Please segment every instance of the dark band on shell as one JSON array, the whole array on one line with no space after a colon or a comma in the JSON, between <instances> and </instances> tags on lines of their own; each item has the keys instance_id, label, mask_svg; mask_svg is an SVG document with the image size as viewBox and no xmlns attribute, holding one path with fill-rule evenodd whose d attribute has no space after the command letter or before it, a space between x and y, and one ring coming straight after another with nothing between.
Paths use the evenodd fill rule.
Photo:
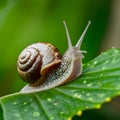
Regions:
<instances>
[{"instance_id":1,"label":"dark band on shell","mask_svg":"<svg viewBox=\"0 0 120 120\"><path fill-rule=\"evenodd\" d=\"M42 58L39 52L36 48L34 48L30 47L32 48L27 48L23 50L23 51L20 55L18 59L17 65L18 71L22 74L19 74L22 79L27 82L29 79L29 83L33 83L40 78L41 74L40 76L40 71L42 62Z\"/></svg>"}]
</instances>

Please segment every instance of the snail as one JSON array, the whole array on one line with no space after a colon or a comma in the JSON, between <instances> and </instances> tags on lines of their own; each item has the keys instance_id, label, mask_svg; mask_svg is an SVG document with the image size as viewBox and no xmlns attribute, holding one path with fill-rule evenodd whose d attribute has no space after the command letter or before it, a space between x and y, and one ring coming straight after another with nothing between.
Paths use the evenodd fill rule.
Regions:
<instances>
[{"instance_id":1,"label":"snail","mask_svg":"<svg viewBox=\"0 0 120 120\"><path fill-rule=\"evenodd\" d=\"M63 21L65 28L68 41L68 48L63 56L60 53L58 49L51 44L47 43L36 43L29 46L22 51L18 58L17 64L17 68L19 76L26 82L29 83L19 92L24 93L31 93L46 90L53 88L57 86L62 85L71 81L78 77L82 74L82 63L83 53L86 53L86 51L84 51L80 50L81 44L87 30L91 22L92 21L88 21L88 23L80 38L75 46L72 46L71 40L69 34L67 26L65 22L66 21Z\"/></svg>"}]
</instances>

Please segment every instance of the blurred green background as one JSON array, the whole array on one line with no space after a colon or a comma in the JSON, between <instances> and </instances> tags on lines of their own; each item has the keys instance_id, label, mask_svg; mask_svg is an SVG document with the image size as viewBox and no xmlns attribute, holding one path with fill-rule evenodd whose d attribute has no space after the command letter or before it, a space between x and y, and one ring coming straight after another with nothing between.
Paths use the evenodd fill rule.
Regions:
<instances>
[{"instance_id":1,"label":"blurred green background","mask_svg":"<svg viewBox=\"0 0 120 120\"><path fill-rule=\"evenodd\" d=\"M101 1L93 0L53 0L0 0L0 56L1 54L0 61L0 96L1 96L19 91L25 84L19 77L17 73L16 64L17 58L22 49L23 49L30 44L37 42L47 42L51 43L57 47L61 51L62 55L67 48L67 41L65 31L63 24L63 20L65 20L69 29L69 32L74 46L84 29L87 24L88 20L93 21L86 35L82 45L82 49L87 51L87 54L85 56L84 63L91 60L103 51L113 46L119 47L119 37L118 29L114 26L120 26L119 19L118 14L120 9L115 9L117 4L117 8L120 8L119 3L120 4L119 0L99 0Z\"/></svg>"}]
</instances>

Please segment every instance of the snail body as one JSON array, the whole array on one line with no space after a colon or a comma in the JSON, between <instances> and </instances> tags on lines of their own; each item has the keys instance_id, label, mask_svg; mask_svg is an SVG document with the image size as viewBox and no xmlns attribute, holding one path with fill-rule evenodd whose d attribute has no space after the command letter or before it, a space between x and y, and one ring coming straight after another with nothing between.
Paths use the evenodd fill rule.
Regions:
<instances>
[{"instance_id":1,"label":"snail body","mask_svg":"<svg viewBox=\"0 0 120 120\"><path fill-rule=\"evenodd\" d=\"M81 75L82 71L82 58L84 57L82 53L87 52L85 51L81 51L80 49L82 41L89 26L91 22L89 21L83 33L75 46L72 46L68 30L65 21L64 23L66 31L68 42L68 48L63 56L62 58L62 56L57 48L52 45L48 43L36 43L29 46L22 51L18 58L17 67L18 72L21 78L28 83L20 92L23 93L29 93L41 91L50 89L55 87L69 82Z\"/></svg>"}]
</instances>

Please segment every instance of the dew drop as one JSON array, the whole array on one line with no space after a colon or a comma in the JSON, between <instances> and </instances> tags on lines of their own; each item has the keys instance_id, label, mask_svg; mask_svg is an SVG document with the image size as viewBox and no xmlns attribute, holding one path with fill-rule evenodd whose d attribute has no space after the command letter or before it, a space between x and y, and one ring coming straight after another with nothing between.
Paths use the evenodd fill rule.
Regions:
<instances>
[{"instance_id":1,"label":"dew drop","mask_svg":"<svg viewBox=\"0 0 120 120\"><path fill-rule=\"evenodd\" d=\"M90 93L87 93L86 96L90 96Z\"/></svg>"},{"instance_id":2,"label":"dew drop","mask_svg":"<svg viewBox=\"0 0 120 120\"><path fill-rule=\"evenodd\" d=\"M62 110L60 113L61 115L65 113L63 112Z\"/></svg>"},{"instance_id":3,"label":"dew drop","mask_svg":"<svg viewBox=\"0 0 120 120\"><path fill-rule=\"evenodd\" d=\"M91 83L86 86L89 87L90 87L94 84Z\"/></svg>"},{"instance_id":4,"label":"dew drop","mask_svg":"<svg viewBox=\"0 0 120 120\"><path fill-rule=\"evenodd\" d=\"M118 95L120 95L120 91L119 90Z\"/></svg>"},{"instance_id":5,"label":"dew drop","mask_svg":"<svg viewBox=\"0 0 120 120\"><path fill-rule=\"evenodd\" d=\"M53 100L51 98L47 98L47 101L50 102Z\"/></svg>"},{"instance_id":6,"label":"dew drop","mask_svg":"<svg viewBox=\"0 0 120 120\"><path fill-rule=\"evenodd\" d=\"M57 106L58 104L58 102L55 102L54 105Z\"/></svg>"},{"instance_id":7,"label":"dew drop","mask_svg":"<svg viewBox=\"0 0 120 120\"><path fill-rule=\"evenodd\" d=\"M78 98L81 98L82 96L83 95L78 95Z\"/></svg>"},{"instance_id":8,"label":"dew drop","mask_svg":"<svg viewBox=\"0 0 120 120\"><path fill-rule=\"evenodd\" d=\"M75 92L74 97L78 96L78 93L76 93Z\"/></svg>"},{"instance_id":9,"label":"dew drop","mask_svg":"<svg viewBox=\"0 0 120 120\"><path fill-rule=\"evenodd\" d=\"M95 83L99 86L101 86L103 84L100 82Z\"/></svg>"},{"instance_id":10,"label":"dew drop","mask_svg":"<svg viewBox=\"0 0 120 120\"><path fill-rule=\"evenodd\" d=\"M40 115L40 113L38 112L33 112L33 117L39 117Z\"/></svg>"},{"instance_id":11,"label":"dew drop","mask_svg":"<svg viewBox=\"0 0 120 120\"><path fill-rule=\"evenodd\" d=\"M84 92L86 91L82 91L82 94L86 93Z\"/></svg>"},{"instance_id":12,"label":"dew drop","mask_svg":"<svg viewBox=\"0 0 120 120\"><path fill-rule=\"evenodd\" d=\"M116 50L113 52L117 53L120 51Z\"/></svg>"},{"instance_id":13,"label":"dew drop","mask_svg":"<svg viewBox=\"0 0 120 120\"><path fill-rule=\"evenodd\" d=\"M66 120L72 120L72 117L70 117Z\"/></svg>"},{"instance_id":14,"label":"dew drop","mask_svg":"<svg viewBox=\"0 0 120 120\"><path fill-rule=\"evenodd\" d=\"M32 100L34 99L30 99L30 102L34 101Z\"/></svg>"},{"instance_id":15,"label":"dew drop","mask_svg":"<svg viewBox=\"0 0 120 120\"><path fill-rule=\"evenodd\" d=\"M87 83L86 79L85 81L84 79L83 84Z\"/></svg>"},{"instance_id":16,"label":"dew drop","mask_svg":"<svg viewBox=\"0 0 120 120\"><path fill-rule=\"evenodd\" d=\"M104 52L102 53L105 55L108 53Z\"/></svg>"},{"instance_id":17,"label":"dew drop","mask_svg":"<svg viewBox=\"0 0 120 120\"><path fill-rule=\"evenodd\" d=\"M16 105L17 104L16 100L14 103L13 101L13 105Z\"/></svg>"},{"instance_id":18,"label":"dew drop","mask_svg":"<svg viewBox=\"0 0 120 120\"><path fill-rule=\"evenodd\" d=\"M110 62L112 63L116 63L116 60L114 59Z\"/></svg>"},{"instance_id":19,"label":"dew drop","mask_svg":"<svg viewBox=\"0 0 120 120\"><path fill-rule=\"evenodd\" d=\"M50 120L53 120L54 118L54 116L52 116L51 115Z\"/></svg>"},{"instance_id":20,"label":"dew drop","mask_svg":"<svg viewBox=\"0 0 120 120\"><path fill-rule=\"evenodd\" d=\"M81 110L77 112L77 115L80 116L82 115L82 111Z\"/></svg>"},{"instance_id":21,"label":"dew drop","mask_svg":"<svg viewBox=\"0 0 120 120\"><path fill-rule=\"evenodd\" d=\"M104 94L102 94L98 93L97 96L100 96L98 97L102 98L106 95Z\"/></svg>"},{"instance_id":22,"label":"dew drop","mask_svg":"<svg viewBox=\"0 0 120 120\"><path fill-rule=\"evenodd\" d=\"M87 64L87 67L91 66L89 65L91 64Z\"/></svg>"},{"instance_id":23,"label":"dew drop","mask_svg":"<svg viewBox=\"0 0 120 120\"><path fill-rule=\"evenodd\" d=\"M101 73L100 76L103 76L105 74Z\"/></svg>"},{"instance_id":24,"label":"dew drop","mask_svg":"<svg viewBox=\"0 0 120 120\"><path fill-rule=\"evenodd\" d=\"M90 107L86 106L84 107L87 109Z\"/></svg>"},{"instance_id":25,"label":"dew drop","mask_svg":"<svg viewBox=\"0 0 120 120\"><path fill-rule=\"evenodd\" d=\"M89 99L88 97L89 101L93 101L93 98L90 97Z\"/></svg>"},{"instance_id":26,"label":"dew drop","mask_svg":"<svg viewBox=\"0 0 120 120\"><path fill-rule=\"evenodd\" d=\"M111 100L111 98L109 97L105 99L106 102L110 102Z\"/></svg>"},{"instance_id":27,"label":"dew drop","mask_svg":"<svg viewBox=\"0 0 120 120\"><path fill-rule=\"evenodd\" d=\"M109 63L109 61L108 59L105 63L105 64Z\"/></svg>"},{"instance_id":28,"label":"dew drop","mask_svg":"<svg viewBox=\"0 0 120 120\"><path fill-rule=\"evenodd\" d=\"M73 96L74 98L78 98L79 94L77 93L76 92Z\"/></svg>"},{"instance_id":29,"label":"dew drop","mask_svg":"<svg viewBox=\"0 0 120 120\"><path fill-rule=\"evenodd\" d=\"M95 61L94 61L93 65L94 63L94 65L97 64L97 60Z\"/></svg>"},{"instance_id":30,"label":"dew drop","mask_svg":"<svg viewBox=\"0 0 120 120\"><path fill-rule=\"evenodd\" d=\"M27 103L28 102L24 102L23 105L26 105Z\"/></svg>"},{"instance_id":31,"label":"dew drop","mask_svg":"<svg viewBox=\"0 0 120 120\"><path fill-rule=\"evenodd\" d=\"M100 104L96 104L94 107L98 109L102 108L101 107L101 105Z\"/></svg>"},{"instance_id":32,"label":"dew drop","mask_svg":"<svg viewBox=\"0 0 120 120\"><path fill-rule=\"evenodd\" d=\"M105 66L103 66L102 69L103 71L105 68Z\"/></svg>"}]
</instances>

